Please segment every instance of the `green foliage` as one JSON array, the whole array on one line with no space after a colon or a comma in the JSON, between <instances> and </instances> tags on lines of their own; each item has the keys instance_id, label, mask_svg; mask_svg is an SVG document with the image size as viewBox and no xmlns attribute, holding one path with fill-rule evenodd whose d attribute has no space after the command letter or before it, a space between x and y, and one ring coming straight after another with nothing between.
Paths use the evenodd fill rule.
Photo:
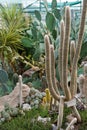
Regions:
<instances>
[{"instance_id":1,"label":"green foliage","mask_svg":"<svg viewBox=\"0 0 87 130\"><path fill-rule=\"evenodd\" d=\"M85 68L82 67L78 68L77 74L78 76L82 74L84 74L84 69Z\"/></svg>"},{"instance_id":2,"label":"green foliage","mask_svg":"<svg viewBox=\"0 0 87 130\"><path fill-rule=\"evenodd\" d=\"M39 78L37 79L32 81L32 86L37 89L41 88L41 86L42 84L40 79Z\"/></svg>"},{"instance_id":3,"label":"green foliage","mask_svg":"<svg viewBox=\"0 0 87 130\"><path fill-rule=\"evenodd\" d=\"M51 35L50 39L53 40L54 45L55 44L57 43L58 45L57 39L58 33L59 35L58 29L58 25L60 21L61 17L61 14L59 9L57 9L57 2L58 1L54 0L52 2L51 10L48 10L46 1L44 1L44 6L46 10L45 14L44 15L44 21L43 23L42 15L40 11L35 10L34 15L35 13L35 17L32 18L32 23L30 29L31 30L27 30L24 32L25 36L22 41L22 45L24 46L26 50L28 55L31 55L31 59L32 58L36 61L38 61L41 55L45 53L41 50L40 45L40 44L44 44L44 36L46 33L50 33L50 37ZM30 47L33 51L34 49L33 54L30 52ZM55 48L59 47L55 45Z\"/></svg>"},{"instance_id":4,"label":"green foliage","mask_svg":"<svg viewBox=\"0 0 87 130\"><path fill-rule=\"evenodd\" d=\"M77 42L79 29L80 20L76 18L77 19L72 19L71 26L71 34L70 38L71 40L75 40L76 44ZM83 43L81 49L80 58L79 59L79 63L81 63L81 62L87 55L87 32L84 32L83 41L82 40Z\"/></svg>"},{"instance_id":5,"label":"green foliage","mask_svg":"<svg viewBox=\"0 0 87 130\"><path fill-rule=\"evenodd\" d=\"M13 83L15 86L18 81L19 77L17 73L14 73L12 79L13 79Z\"/></svg>"},{"instance_id":6,"label":"green foliage","mask_svg":"<svg viewBox=\"0 0 87 130\"><path fill-rule=\"evenodd\" d=\"M49 12L47 12L46 19L46 23L48 30L52 31L55 27L56 22L55 18L53 14Z\"/></svg>"},{"instance_id":7,"label":"green foliage","mask_svg":"<svg viewBox=\"0 0 87 130\"><path fill-rule=\"evenodd\" d=\"M57 18L60 22L61 18L60 10L56 8L53 10L53 12L56 18Z\"/></svg>"},{"instance_id":8,"label":"green foliage","mask_svg":"<svg viewBox=\"0 0 87 130\"><path fill-rule=\"evenodd\" d=\"M84 59L87 55L87 41L84 41L86 42L82 44L82 46L80 56L80 61Z\"/></svg>"},{"instance_id":9,"label":"green foliage","mask_svg":"<svg viewBox=\"0 0 87 130\"><path fill-rule=\"evenodd\" d=\"M0 69L0 83L2 83L2 84L7 82L8 79L8 75L6 71L2 69Z\"/></svg>"},{"instance_id":10,"label":"green foliage","mask_svg":"<svg viewBox=\"0 0 87 130\"><path fill-rule=\"evenodd\" d=\"M53 10L56 8L57 8L57 1L56 0L52 0L52 5L51 6Z\"/></svg>"},{"instance_id":11,"label":"green foliage","mask_svg":"<svg viewBox=\"0 0 87 130\"><path fill-rule=\"evenodd\" d=\"M38 20L41 21L41 15L39 11L35 10L35 15Z\"/></svg>"},{"instance_id":12,"label":"green foliage","mask_svg":"<svg viewBox=\"0 0 87 130\"><path fill-rule=\"evenodd\" d=\"M25 20L25 19L21 10L16 7L18 6L13 5L9 7L11 8L7 7L9 6L5 7L1 5L0 6L0 13L1 21L0 25L1 23L0 34L0 58L1 58L4 69L7 69L5 65L6 63L7 67L11 62L15 56L18 52L18 51L22 49L23 51L23 46L21 44L22 32L25 28L27 26Z\"/></svg>"},{"instance_id":13,"label":"green foliage","mask_svg":"<svg viewBox=\"0 0 87 130\"><path fill-rule=\"evenodd\" d=\"M45 124L44 124L40 122L38 122L36 121L37 117L41 115L41 113L44 113L44 110L40 108L41 109L33 109L25 113L25 116L18 116L15 118L14 118L9 122L5 122L7 123L0 124L0 129L3 130L50 130L51 128L51 122L49 122Z\"/></svg>"},{"instance_id":14,"label":"green foliage","mask_svg":"<svg viewBox=\"0 0 87 130\"><path fill-rule=\"evenodd\" d=\"M28 47L31 48L33 46L32 41L32 40L26 37L22 38L22 44L24 47Z\"/></svg>"},{"instance_id":15,"label":"green foliage","mask_svg":"<svg viewBox=\"0 0 87 130\"><path fill-rule=\"evenodd\" d=\"M79 128L77 129L82 130L86 130L87 128L87 110L83 110L85 111L80 111L80 113L82 121L79 125Z\"/></svg>"},{"instance_id":16,"label":"green foliage","mask_svg":"<svg viewBox=\"0 0 87 130\"><path fill-rule=\"evenodd\" d=\"M7 85L6 84L8 80L8 75L6 71L0 68L0 86L4 94L8 91L7 89Z\"/></svg>"},{"instance_id":17,"label":"green foliage","mask_svg":"<svg viewBox=\"0 0 87 130\"><path fill-rule=\"evenodd\" d=\"M40 108L41 114L40 112L40 116L44 118L45 117L49 117L49 113L47 108L46 110L42 105Z\"/></svg>"}]
</instances>

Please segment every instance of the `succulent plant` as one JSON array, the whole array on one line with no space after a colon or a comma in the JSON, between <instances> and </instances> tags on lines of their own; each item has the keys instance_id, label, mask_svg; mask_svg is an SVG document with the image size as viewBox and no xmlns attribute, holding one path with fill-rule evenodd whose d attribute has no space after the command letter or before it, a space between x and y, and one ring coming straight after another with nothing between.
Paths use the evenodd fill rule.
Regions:
<instances>
[{"instance_id":1,"label":"succulent plant","mask_svg":"<svg viewBox=\"0 0 87 130\"><path fill-rule=\"evenodd\" d=\"M13 117L17 116L19 113L18 108L12 108L10 112L10 115Z\"/></svg>"},{"instance_id":2,"label":"succulent plant","mask_svg":"<svg viewBox=\"0 0 87 130\"><path fill-rule=\"evenodd\" d=\"M4 108L5 112L6 111L10 110L10 105L7 103L5 103Z\"/></svg>"},{"instance_id":3,"label":"succulent plant","mask_svg":"<svg viewBox=\"0 0 87 130\"><path fill-rule=\"evenodd\" d=\"M8 78L8 75L6 71L0 68L0 81L2 84L7 82Z\"/></svg>"},{"instance_id":4,"label":"succulent plant","mask_svg":"<svg viewBox=\"0 0 87 130\"><path fill-rule=\"evenodd\" d=\"M6 91L7 93L7 87L6 83L8 80L8 75L6 71L1 68L0 69L0 83L5 94Z\"/></svg>"},{"instance_id":5,"label":"succulent plant","mask_svg":"<svg viewBox=\"0 0 87 130\"><path fill-rule=\"evenodd\" d=\"M34 102L35 105L38 105L39 103L38 99L37 101L36 99Z\"/></svg>"},{"instance_id":6,"label":"succulent plant","mask_svg":"<svg viewBox=\"0 0 87 130\"><path fill-rule=\"evenodd\" d=\"M6 119L4 120L7 121L11 120L11 117L9 113L4 111L3 110L2 117Z\"/></svg>"},{"instance_id":7,"label":"succulent plant","mask_svg":"<svg viewBox=\"0 0 87 130\"><path fill-rule=\"evenodd\" d=\"M46 54L45 61L45 68L48 87L52 96L55 100L60 101L62 97L62 101L63 100L60 105L59 108L61 108L62 105L63 107L63 101L69 101L74 98L75 94L76 95L77 90L76 86L77 88L76 76L77 78L77 67L80 54L82 43L83 36L84 32L85 23L86 19L87 5L87 0L83 0L83 7L81 17L81 19L79 31L77 42L76 51L72 50L76 53L73 55L73 59L72 68L70 73L71 79L70 84L70 88L68 85L68 59L69 49L70 31L70 22L71 24L70 9L68 5L65 9L65 22L64 24L62 20L60 25L61 27L61 37L59 38L64 38L60 40L60 41L62 45L60 45L60 50L63 52L60 52L59 64L60 70L59 75L60 73L60 83L58 81L58 87L57 86L56 88L56 81L55 64L54 51L54 47L52 43L51 45L50 38L49 34L46 34L44 38L45 46L45 56ZM57 129L60 129L62 125L63 115L63 109L60 109L59 111L58 126L60 127ZM79 113L75 105L71 106L71 107L73 110L78 121L79 122L81 122L81 118ZM64 93L62 96L58 89L60 86L60 84L62 88ZM85 81L86 87L87 85L87 78ZM86 71L87 73L87 68Z\"/></svg>"}]
</instances>

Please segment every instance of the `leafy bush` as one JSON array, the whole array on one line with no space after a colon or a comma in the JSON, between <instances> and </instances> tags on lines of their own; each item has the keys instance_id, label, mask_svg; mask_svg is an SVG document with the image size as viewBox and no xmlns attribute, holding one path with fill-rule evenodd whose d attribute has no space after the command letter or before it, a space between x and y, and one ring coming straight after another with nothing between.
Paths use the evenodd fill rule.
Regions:
<instances>
[{"instance_id":1,"label":"leafy bush","mask_svg":"<svg viewBox=\"0 0 87 130\"><path fill-rule=\"evenodd\" d=\"M37 120L36 120L39 115L43 116L43 117L48 115L48 114L47 110L42 109L44 108L40 108L38 109L33 109L25 113L25 116L18 116L12 119L10 122L6 122L2 124L0 124L0 130L50 130L51 128L51 122L49 122L45 124L41 123L42 122L37 122Z\"/></svg>"}]
</instances>

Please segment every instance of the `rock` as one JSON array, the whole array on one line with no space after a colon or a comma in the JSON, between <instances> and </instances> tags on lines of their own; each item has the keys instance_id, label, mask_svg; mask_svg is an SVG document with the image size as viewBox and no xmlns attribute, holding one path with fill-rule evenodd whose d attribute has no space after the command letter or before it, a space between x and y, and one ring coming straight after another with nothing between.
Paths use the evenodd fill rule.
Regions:
<instances>
[{"instance_id":1,"label":"rock","mask_svg":"<svg viewBox=\"0 0 87 130\"><path fill-rule=\"evenodd\" d=\"M13 91L8 95L2 96L4 97L0 97L0 111L3 111L4 110L4 106L7 102L9 105L10 106L13 108L13 107L17 107L19 103L19 83L17 83L17 84ZM22 93L23 101L24 103L24 99L29 95L30 91L30 89L28 85L24 84L22 84Z\"/></svg>"},{"instance_id":2,"label":"rock","mask_svg":"<svg viewBox=\"0 0 87 130\"><path fill-rule=\"evenodd\" d=\"M25 71L22 75L24 77L30 77L33 76L31 75L40 70L39 67L33 67L35 68L31 68Z\"/></svg>"},{"instance_id":3,"label":"rock","mask_svg":"<svg viewBox=\"0 0 87 130\"><path fill-rule=\"evenodd\" d=\"M29 85L23 84L22 89L23 87L22 92L23 98L25 98L29 95L30 91L30 88L27 86Z\"/></svg>"},{"instance_id":4,"label":"rock","mask_svg":"<svg viewBox=\"0 0 87 130\"><path fill-rule=\"evenodd\" d=\"M37 121L39 121L43 123L45 123L52 120L51 119L50 117L44 118L43 118L40 116L38 116Z\"/></svg>"},{"instance_id":5,"label":"rock","mask_svg":"<svg viewBox=\"0 0 87 130\"><path fill-rule=\"evenodd\" d=\"M5 121L5 118L1 118L1 120L0 121L3 122Z\"/></svg>"},{"instance_id":6,"label":"rock","mask_svg":"<svg viewBox=\"0 0 87 130\"><path fill-rule=\"evenodd\" d=\"M52 130L57 130L57 126L54 124L52 124Z\"/></svg>"},{"instance_id":7,"label":"rock","mask_svg":"<svg viewBox=\"0 0 87 130\"><path fill-rule=\"evenodd\" d=\"M66 117L66 118L69 124L74 118L75 117L71 114Z\"/></svg>"},{"instance_id":8,"label":"rock","mask_svg":"<svg viewBox=\"0 0 87 130\"><path fill-rule=\"evenodd\" d=\"M26 103L27 104L23 104L23 108L21 108L25 111L31 110L31 106L30 105Z\"/></svg>"}]
</instances>

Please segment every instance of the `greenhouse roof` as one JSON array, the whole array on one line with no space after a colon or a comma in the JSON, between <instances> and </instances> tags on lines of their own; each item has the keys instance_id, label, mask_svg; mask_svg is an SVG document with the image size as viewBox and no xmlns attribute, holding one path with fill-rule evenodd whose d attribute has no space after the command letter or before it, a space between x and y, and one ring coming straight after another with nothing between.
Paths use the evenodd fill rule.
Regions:
<instances>
[{"instance_id":1,"label":"greenhouse roof","mask_svg":"<svg viewBox=\"0 0 87 130\"><path fill-rule=\"evenodd\" d=\"M30 4L23 9L25 13L26 12L33 12L35 10L41 10L42 8L42 12L45 8L44 7L44 2L39 2L37 7L37 3L36 5L34 1L34 4ZM69 2L60 2L62 3L58 2L57 4L58 9L59 8L65 6L74 6L82 3L82 1L80 0L81 1ZM48 2L48 8L51 8L51 2Z\"/></svg>"}]
</instances>

